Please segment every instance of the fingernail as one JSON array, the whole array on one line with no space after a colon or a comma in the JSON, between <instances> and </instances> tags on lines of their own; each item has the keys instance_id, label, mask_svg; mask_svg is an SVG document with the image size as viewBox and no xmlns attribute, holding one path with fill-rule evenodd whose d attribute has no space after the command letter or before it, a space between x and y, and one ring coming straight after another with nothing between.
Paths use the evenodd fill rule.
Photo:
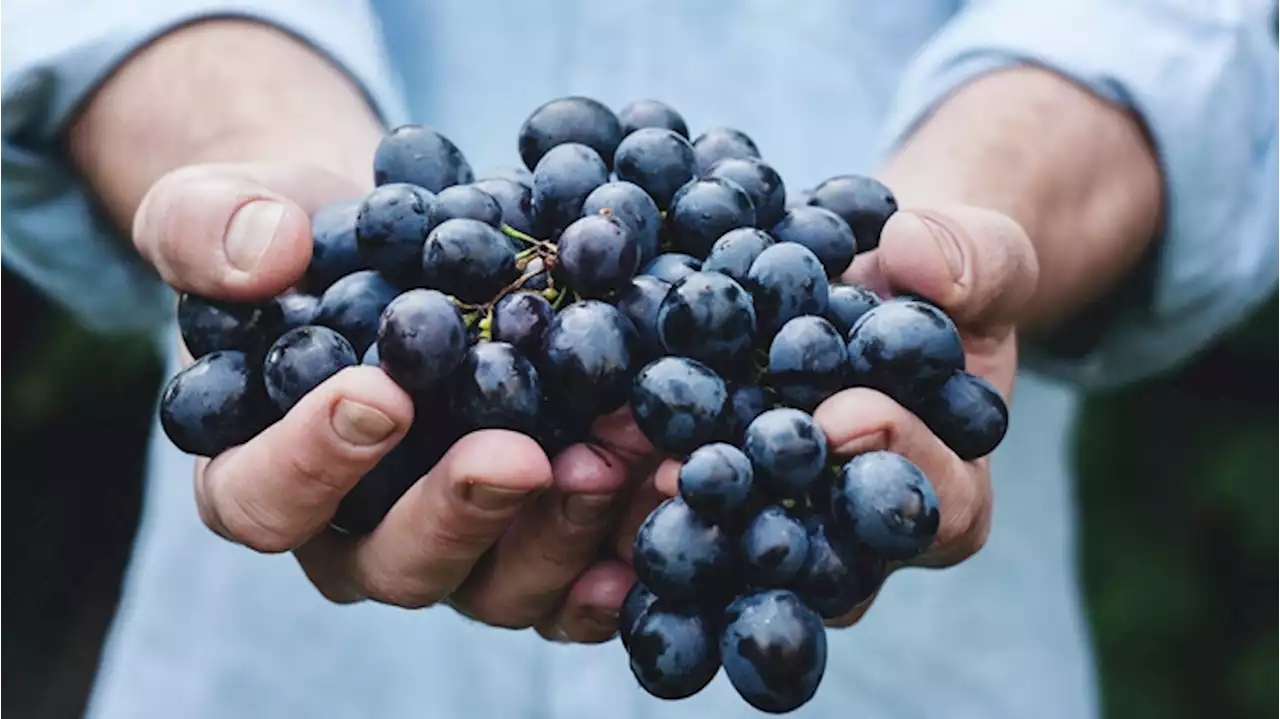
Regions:
<instances>
[{"instance_id":1,"label":"fingernail","mask_svg":"<svg viewBox=\"0 0 1280 719\"><path fill-rule=\"evenodd\" d=\"M572 494L565 498L563 505L563 513L569 521L576 524L585 525L593 524L603 520L608 516L612 507L613 495L605 494Z\"/></svg>"},{"instance_id":2,"label":"fingernail","mask_svg":"<svg viewBox=\"0 0 1280 719\"><path fill-rule=\"evenodd\" d=\"M281 202L265 201L253 201L240 208L232 218L228 226L224 240L225 252L232 265L243 271L252 271L270 246L281 223L285 208Z\"/></svg>"},{"instance_id":3,"label":"fingernail","mask_svg":"<svg viewBox=\"0 0 1280 719\"><path fill-rule=\"evenodd\" d=\"M346 399L342 399L335 408L331 421L335 433L348 443L358 446L373 446L385 440L396 430L396 423L385 414L375 408Z\"/></svg>"},{"instance_id":4,"label":"fingernail","mask_svg":"<svg viewBox=\"0 0 1280 719\"><path fill-rule=\"evenodd\" d=\"M475 484L470 484L469 488L468 497L471 502L485 510L497 510L509 508L518 504L529 494L526 490L497 487Z\"/></svg>"}]
</instances>

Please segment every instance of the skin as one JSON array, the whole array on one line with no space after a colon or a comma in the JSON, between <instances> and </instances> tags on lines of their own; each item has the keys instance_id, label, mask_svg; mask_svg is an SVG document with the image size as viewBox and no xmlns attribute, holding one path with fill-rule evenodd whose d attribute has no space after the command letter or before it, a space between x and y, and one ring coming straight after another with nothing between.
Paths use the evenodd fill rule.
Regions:
<instances>
[{"instance_id":1,"label":"skin","mask_svg":"<svg viewBox=\"0 0 1280 719\"><path fill-rule=\"evenodd\" d=\"M623 409L596 422L597 446L577 445L550 459L526 436L492 429L466 436L402 498L372 535L354 540L325 529L340 498L402 437L413 420L411 399L377 368L354 367L337 374L303 399L283 420L241 447L197 464L195 489L202 519L215 533L259 552L292 552L322 595L336 602L371 600L412 608L444 603L479 621L503 627L534 627L550 639L597 643L613 636L619 606L634 577L628 565L635 530L653 506L675 492L676 461L659 458ZM276 295L300 278L310 258L309 214L323 204L371 190L370 159L383 130L361 94L340 71L288 36L246 21L218 20L174 30L132 57L100 88L68 132L68 144L77 166L139 251L171 286L209 296L246 301ZM1162 189L1154 156L1137 120L1046 71L1021 69L986 75L956 92L923 123L880 174L904 207L887 225L879 250L858 257L847 277L879 289L915 292L941 304L963 330L969 369L988 378L1009 400L1016 370L1016 331L1036 331L1070 316L1123 277L1157 233ZM911 414L878 392L855 388L830 398L814 413L838 456L879 448L901 452L925 471L938 492L943 521L936 543L916 564L938 567L956 564L980 549L989 531L992 507L988 460L961 462ZM852 624L863 607L834 624Z\"/></svg>"}]
</instances>

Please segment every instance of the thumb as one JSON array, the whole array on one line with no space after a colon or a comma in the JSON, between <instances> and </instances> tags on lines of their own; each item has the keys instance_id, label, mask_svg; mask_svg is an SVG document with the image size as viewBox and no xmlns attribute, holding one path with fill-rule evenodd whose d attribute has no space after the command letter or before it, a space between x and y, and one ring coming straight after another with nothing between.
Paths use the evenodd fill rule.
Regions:
<instances>
[{"instance_id":1,"label":"thumb","mask_svg":"<svg viewBox=\"0 0 1280 719\"><path fill-rule=\"evenodd\" d=\"M163 279L176 289L215 298L242 301L261 299L283 292L301 278L310 261L312 243L309 216L326 203L361 194L358 184L319 169L297 165L196 165L170 172L155 183L144 197L134 217L133 240L140 254L155 267Z\"/></svg>"},{"instance_id":2,"label":"thumb","mask_svg":"<svg viewBox=\"0 0 1280 719\"><path fill-rule=\"evenodd\" d=\"M1023 229L1012 219L1000 213L971 206L956 206L933 209L902 210L894 214L885 226L878 249L859 257L846 277L852 281L896 294L915 294L934 302L970 332L1000 332L1014 323L1037 287L1038 265L1033 246Z\"/></svg>"}]
</instances>

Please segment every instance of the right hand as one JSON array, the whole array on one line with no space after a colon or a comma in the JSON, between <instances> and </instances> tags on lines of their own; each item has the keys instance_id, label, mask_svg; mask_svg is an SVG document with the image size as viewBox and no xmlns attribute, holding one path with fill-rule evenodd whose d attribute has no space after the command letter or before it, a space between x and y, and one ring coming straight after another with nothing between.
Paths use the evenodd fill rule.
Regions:
<instances>
[{"instance_id":1,"label":"right hand","mask_svg":"<svg viewBox=\"0 0 1280 719\"><path fill-rule=\"evenodd\" d=\"M512 432L487 429L464 437L397 502L374 532L356 539L327 528L340 499L403 437L414 419L411 398L379 369L364 366L345 369L309 393L284 418L242 446L196 463L195 492L202 519L218 535L261 552L293 552L310 580L326 598L341 603L370 599L404 607L423 607L445 600L463 614L488 624L516 628L535 626L546 636L583 642L604 641L614 633L617 608L635 577L625 563L597 559L634 482L650 473L654 451L626 416L598 422L600 445L575 445L550 461L531 438ZM262 300L285 291L301 278L311 258L310 214L326 203L362 194L370 188L318 169L299 165L195 165L165 175L150 189L134 217L133 238L139 252L173 288L213 298L242 301Z\"/></svg>"}]
</instances>

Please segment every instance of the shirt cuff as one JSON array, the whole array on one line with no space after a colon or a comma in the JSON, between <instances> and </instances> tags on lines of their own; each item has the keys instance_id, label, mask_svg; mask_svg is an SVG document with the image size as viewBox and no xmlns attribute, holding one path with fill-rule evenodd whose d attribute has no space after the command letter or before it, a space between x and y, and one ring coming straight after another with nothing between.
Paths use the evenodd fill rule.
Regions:
<instances>
[{"instance_id":1,"label":"shirt cuff","mask_svg":"<svg viewBox=\"0 0 1280 719\"><path fill-rule=\"evenodd\" d=\"M1107 0L1009 0L974 4L959 14L924 48L906 74L888 121L884 149L891 153L948 94L980 75L1015 65L1039 65L1070 78L1106 100L1139 114L1153 139L1166 187L1165 231L1156 246L1154 287L1145 300L1126 303L1110 313L1098 342L1085 354L1066 356L1042 346L1027 347L1023 357L1031 367L1090 388L1107 388L1171 370L1242 320L1275 290L1280 256L1277 215L1277 56L1264 13L1246 13L1238 3L1180 4Z\"/></svg>"},{"instance_id":2,"label":"shirt cuff","mask_svg":"<svg viewBox=\"0 0 1280 719\"><path fill-rule=\"evenodd\" d=\"M374 110L387 127L403 123L408 113L383 48L380 28L367 3L353 0L258 0L247 2L215 2L211 0L150 0L132 3L64 3L32 0L5 17L8 29L3 48L3 262L78 316L91 329L107 332L156 328L172 314L171 293L99 211L90 192L67 162L60 142L65 128L88 97L133 52L175 28L208 18L247 18L269 24L300 39L336 65L360 87Z\"/></svg>"}]
</instances>

